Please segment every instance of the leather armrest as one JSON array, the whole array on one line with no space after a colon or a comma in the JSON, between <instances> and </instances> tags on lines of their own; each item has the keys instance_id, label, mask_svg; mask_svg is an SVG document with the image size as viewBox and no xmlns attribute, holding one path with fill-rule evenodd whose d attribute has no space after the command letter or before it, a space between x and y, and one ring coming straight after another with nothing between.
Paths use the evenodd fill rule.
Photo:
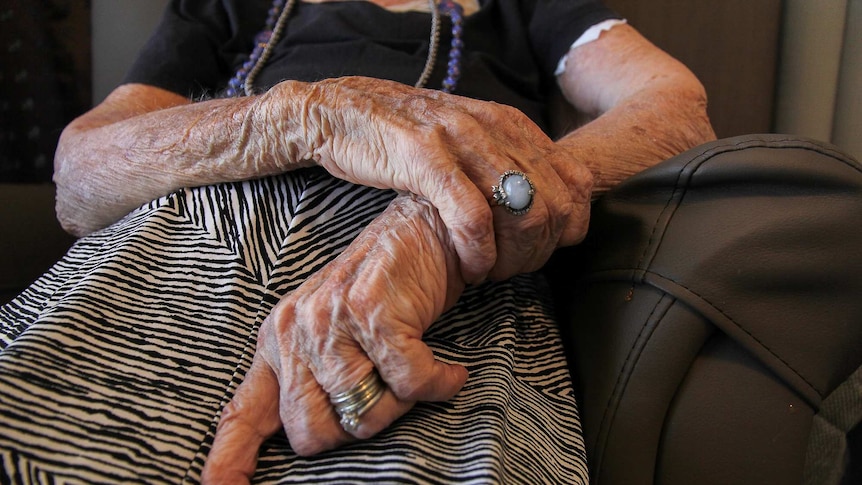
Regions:
<instances>
[{"instance_id":1,"label":"leather armrest","mask_svg":"<svg viewBox=\"0 0 862 485\"><path fill-rule=\"evenodd\" d=\"M590 234L582 246L556 256L569 261L552 267L580 266L578 284L568 283L564 274L550 274L559 294L564 294L563 323L581 392L582 416L593 481L600 484L683 483L787 484L800 482L809 429L821 400L862 364L862 191L862 170L859 163L829 145L781 135L735 137L698 147L631 178L594 205Z\"/></svg>"}]
</instances>

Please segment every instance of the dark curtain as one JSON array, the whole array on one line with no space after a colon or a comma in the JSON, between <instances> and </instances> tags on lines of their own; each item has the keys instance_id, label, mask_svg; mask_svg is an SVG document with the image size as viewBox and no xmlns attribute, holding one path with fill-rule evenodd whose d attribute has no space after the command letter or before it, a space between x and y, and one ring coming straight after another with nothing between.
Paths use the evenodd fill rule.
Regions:
<instances>
[{"instance_id":1,"label":"dark curtain","mask_svg":"<svg viewBox=\"0 0 862 485\"><path fill-rule=\"evenodd\" d=\"M54 153L60 133L66 124L90 106L91 77L90 72L90 0L0 0L0 182L16 182L37 183L51 181Z\"/></svg>"}]
</instances>

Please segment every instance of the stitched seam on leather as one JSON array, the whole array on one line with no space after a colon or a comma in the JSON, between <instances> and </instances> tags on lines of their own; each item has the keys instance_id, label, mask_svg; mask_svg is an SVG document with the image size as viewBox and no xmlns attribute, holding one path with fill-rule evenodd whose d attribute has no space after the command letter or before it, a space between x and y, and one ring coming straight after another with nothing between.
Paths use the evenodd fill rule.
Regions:
<instances>
[{"instance_id":1,"label":"stitched seam on leather","mask_svg":"<svg viewBox=\"0 0 862 485\"><path fill-rule=\"evenodd\" d=\"M659 229L659 223L663 215L668 211L672 201L679 188L681 178L685 167L678 172L674 188L668 198L663 209L660 211L652 225L652 229L646 245L640 257L635 266L636 271L643 266L644 261L647 259L647 255L653 246L653 242Z\"/></svg>"},{"instance_id":2,"label":"stitched seam on leather","mask_svg":"<svg viewBox=\"0 0 862 485\"><path fill-rule=\"evenodd\" d=\"M833 159L857 171L862 171L858 166L847 160L843 152L792 136L783 138L767 139L754 139L746 138L729 145L713 146L703 150L680 168L673 189L668 197L664 207L655 219L648 241L635 267L627 268L607 269L590 274L589 280L600 281L596 276L604 272L619 271L634 272L634 274L652 274L672 282L689 291L706 303L756 342L766 351L789 369L822 397L824 393L789 363L780 357L759 339L707 299L687 286L649 270L649 264L644 268L645 261L657 238L659 240L652 252L657 253L665 233L656 238L662 217L667 214L675 197L682 191L687 193L688 183L682 186L683 174L695 163L702 165L718 155L750 148L785 149L802 149L815 152ZM619 407L620 398L615 405L611 402L620 395L620 387L625 374L621 372L614 387L614 392L609 398L599 429L599 439L610 432L610 426L607 422L611 407L615 410ZM643 333L644 327L629 352L629 355L623 365L625 369ZM650 322L662 299L661 298L652 311L647 322ZM602 462L607 448L607 438L602 446ZM689 182L699 167L696 167L688 176ZM780 143L793 143L789 146L776 146ZM602 463L598 462L596 472L600 472ZM630 279L634 281L644 281L642 277ZM670 224L670 218L663 228L666 229ZM611 278L607 280L617 280L621 278Z\"/></svg>"},{"instance_id":3,"label":"stitched seam on leather","mask_svg":"<svg viewBox=\"0 0 862 485\"><path fill-rule=\"evenodd\" d=\"M685 289L706 303L712 308L723 316L736 327L741 330L755 341L771 355L783 364L813 389L822 397L824 392L812 383L793 366L776 353L767 345L747 329L740 324L728 314L719 308L710 300L688 286L674 279L652 271L646 270L645 272L670 281ZM646 284L656 287L647 281ZM662 288L656 288L662 291ZM675 294L674 297L679 298Z\"/></svg>"},{"instance_id":4,"label":"stitched seam on leather","mask_svg":"<svg viewBox=\"0 0 862 485\"><path fill-rule=\"evenodd\" d=\"M728 314L720 309L704 296L685 285L674 279L653 271L647 270L638 270L674 283L682 288L687 290L707 304L760 345L765 350L783 364L813 389L822 397L824 393L788 362L772 351L770 347L765 344L753 334L736 321ZM613 269L606 269L599 272L592 273L590 281L594 282L603 281L630 281L630 278L621 278L617 276L606 278L596 277L602 273L629 272L638 268L615 268ZM664 292L665 290L648 281L642 283ZM686 301L673 294L673 297L685 302Z\"/></svg>"},{"instance_id":5,"label":"stitched seam on leather","mask_svg":"<svg viewBox=\"0 0 862 485\"><path fill-rule=\"evenodd\" d=\"M652 245L656 245L653 253L657 253L667 229L670 225L672 217L665 223L662 233L658 238L658 242L654 243L655 236L659 229L659 222L668 209L677 194L681 191L683 198L688 189L688 184L692 179L699 168L716 156L730 152L751 148L782 149L802 149L815 152L833 159L855 170L860 171L858 167L841 156L841 152L794 137L766 140L754 139L744 139L734 144L708 148L702 152L684 165L679 171L674 189L668 199L664 209L660 213L653 225L653 230L647 245L634 271L656 275L671 281L690 292L708 304L722 315L735 326L749 336L771 355L783 364L813 389L822 397L824 393L788 362L783 359L762 341L703 296L680 282L651 271L649 265L642 267L647 254ZM683 173L687 171L692 164L698 164L689 175L685 184L681 186ZM790 146L775 146L779 143L794 143ZM642 276L639 280L644 281Z\"/></svg>"},{"instance_id":6,"label":"stitched seam on leather","mask_svg":"<svg viewBox=\"0 0 862 485\"><path fill-rule=\"evenodd\" d=\"M613 419L610 415L615 415L622 401L621 397L625 390L636 365L649 338L644 336L648 328L650 337L657 327L653 322L657 312L667 298L676 299L664 292L658 300L649 314L627 354L626 360L624 361L620 372L614 385L613 391L606 404L599 430L599 440L604 436L602 447L601 460L596 467L596 472L600 473L609 440L607 438L612 427ZM667 304L661 316L667 313L671 305ZM636 352L637 348L641 350ZM631 361L631 367L628 366Z\"/></svg>"},{"instance_id":7,"label":"stitched seam on leather","mask_svg":"<svg viewBox=\"0 0 862 485\"><path fill-rule=\"evenodd\" d=\"M785 138L764 140L746 138L729 145L713 146L705 149L683 165L678 172L674 187L663 208L655 219L648 241L636 265L635 271L648 271L650 263L644 263L651 248L656 255L665 234L664 230L660 236L656 237L662 217L667 214L676 196L681 193L680 201L687 191L689 183L699 168L716 156L731 152L752 148L781 149L801 149L815 152L833 159L857 171L862 171L859 167L847 160L844 154L830 147L818 145L812 142L795 137L787 137ZM683 175L694 164L698 165L687 175L687 181L683 184ZM775 146L779 143L794 143L790 146ZM671 217L662 227L666 230L670 223Z\"/></svg>"},{"instance_id":8,"label":"stitched seam on leather","mask_svg":"<svg viewBox=\"0 0 862 485\"><path fill-rule=\"evenodd\" d=\"M664 207L659 213L654 221L651 233L643 252L636 265L636 271L646 271L649 266L645 261L656 239L656 235L659 231L660 222L662 218L670 209L671 205L678 193L685 192L688 184L682 185L683 175L692 164L708 160L718 153L724 153L729 148L726 146L710 147L704 150L681 167L677 174L673 189L668 197ZM657 238L659 242L655 246L653 253L657 252L661 240L663 239L664 231L662 231L662 235ZM668 223L665 223L664 229L668 228ZM711 151L716 153L710 154ZM690 181L691 175L688 176ZM700 160L706 156L702 161Z\"/></svg>"},{"instance_id":9,"label":"stitched seam on leather","mask_svg":"<svg viewBox=\"0 0 862 485\"><path fill-rule=\"evenodd\" d=\"M743 139L733 144L715 148L726 148L716 154L751 148L784 149L802 149L815 152L829 157L857 171L862 171L858 165L848 160L849 156L836 149L794 136L785 138L764 140L758 139ZM793 145L787 146L776 146L775 143L793 143ZM701 156L709 150L705 150L700 156Z\"/></svg>"}]
</instances>

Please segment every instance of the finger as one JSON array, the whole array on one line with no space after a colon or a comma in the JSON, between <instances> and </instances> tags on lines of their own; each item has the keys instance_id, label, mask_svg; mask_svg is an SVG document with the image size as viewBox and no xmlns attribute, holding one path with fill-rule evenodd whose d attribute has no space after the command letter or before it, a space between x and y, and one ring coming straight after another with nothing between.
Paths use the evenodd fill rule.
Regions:
<instances>
[{"instance_id":1,"label":"finger","mask_svg":"<svg viewBox=\"0 0 862 485\"><path fill-rule=\"evenodd\" d=\"M278 408L278 383L274 374L261 358L256 357L245 379L238 388L233 398L223 410L216 432L213 444L202 472L202 483L209 485L219 485L248 484L255 471L259 449L263 442L280 428Z\"/></svg>"},{"instance_id":2,"label":"finger","mask_svg":"<svg viewBox=\"0 0 862 485\"><path fill-rule=\"evenodd\" d=\"M374 361L381 376L398 399L409 402L422 401L446 401L455 396L465 384L468 376L467 369L461 365L445 363L437 359L425 342L417 338L408 338L399 342L390 340L382 344L378 343L369 348L369 357Z\"/></svg>"},{"instance_id":3,"label":"finger","mask_svg":"<svg viewBox=\"0 0 862 485\"><path fill-rule=\"evenodd\" d=\"M462 389L466 382L468 377L468 372L465 366L457 364L450 364L434 359L432 363L431 369L423 385L416 387L412 393L405 394L403 398L407 400L420 401L440 402L450 400Z\"/></svg>"},{"instance_id":4,"label":"finger","mask_svg":"<svg viewBox=\"0 0 862 485\"><path fill-rule=\"evenodd\" d=\"M289 391L286 386L282 386L281 418L293 450L301 456L311 456L324 451L336 448L354 440L370 438L389 426L397 419L402 416L413 406L415 402L399 400L389 389L383 389L383 394L375 403L360 416L359 423L355 428L345 429L340 417L331 403L329 397L318 384L315 389L301 394Z\"/></svg>"},{"instance_id":5,"label":"finger","mask_svg":"<svg viewBox=\"0 0 862 485\"><path fill-rule=\"evenodd\" d=\"M437 362L440 366L440 371L428 376L430 385L421 387L413 395L422 397L414 399L413 397L399 398L391 388L384 389L380 398L368 409L361 415L355 428L343 428L339 416L333 411L335 418L332 422L337 423L336 427L341 433L336 433L350 438L336 440L327 444L322 443L319 431L325 428L319 427L315 436L319 449L314 452L334 447L354 439L367 439L376 435L409 411L417 401L445 401L451 399L463 386L468 375L465 367ZM385 382L385 377L380 376Z\"/></svg>"},{"instance_id":6,"label":"finger","mask_svg":"<svg viewBox=\"0 0 862 485\"><path fill-rule=\"evenodd\" d=\"M522 214L513 213L509 208L492 201L495 224L495 238L497 242L498 256L497 263L489 274L489 278L495 280L504 279L520 273L535 271L543 266L558 246L575 206L569 197L565 187L555 174L547 175L537 170L525 173L535 190L529 210Z\"/></svg>"},{"instance_id":7,"label":"finger","mask_svg":"<svg viewBox=\"0 0 862 485\"><path fill-rule=\"evenodd\" d=\"M559 247L571 246L579 243L585 238L590 218L591 204L593 185L593 175L585 166L572 160L566 160L554 166L568 184L574 205L565 229L560 239Z\"/></svg>"},{"instance_id":8,"label":"finger","mask_svg":"<svg viewBox=\"0 0 862 485\"><path fill-rule=\"evenodd\" d=\"M415 405L415 401L406 401L398 399L391 390L386 389L378 401L360 417L359 422L356 428L342 431L357 439L366 439L371 438L390 426L392 423L405 414Z\"/></svg>"},{"instance_id":9,"label":"finger","mask_svg":"<svg viewBox=\"0 0 862 485\"><path fill-rule=\"evenodd\" d=\"M532 271L541 267L557 247L574 207L568 188L561 177L549 162L557 154L553 149L553 142L536 128L525 139L521 137L503 136L496 132L483 132L486 136L472 136L468 143L451 143L454 155L467 175L477 186L485 198L485 203L492 211L497 257L493 268L487 276L492 279L503 279L522 272ZM526 213L515 215L495 200L496 187L502 186L502 176L510 170L524 172L536 191L532 197L532 205ZM502 113L513 115L499 120L500 114L495 115L495 126L505 125L515 119L514 126L520 126L513 110L501 109ZM522 130L530 130L533 126L524 126Z\"/></svg>"},{"instance_id":10,"label":"finger","mask_svg":"<svg viewBox=\"0 0 862 485\"><path fill-rule=\"evenodd\" d=\"M458 171L449 174L424 191L415 192L425 195L438 212L451 237L456 252L460 261L460 271L465 282L474 284L483 281L497 260L496 243L494 237L494 224L492 212L485 196L468 177L464 172Z\"/></svg>"},{"instance_id":11,"label":"finger","mask_svg":"<svg viewBox=\"0 0 862 485\"><path fill-rule=\"evenodd\" d=\"M302 365L292 365L290 379L282 382L281 393L280 418L290 442L291 447L299 456L310 456L339 446L351 441L352 437L343 430L327 394L308 369Z\"/></svg>"}]
</instances>

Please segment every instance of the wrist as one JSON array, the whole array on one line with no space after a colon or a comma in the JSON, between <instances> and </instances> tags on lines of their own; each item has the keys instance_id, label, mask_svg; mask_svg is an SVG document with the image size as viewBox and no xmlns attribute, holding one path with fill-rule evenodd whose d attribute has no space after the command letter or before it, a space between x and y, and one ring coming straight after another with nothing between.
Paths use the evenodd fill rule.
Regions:
<instances>
[{"instance_id":1,"label":"wrist","mask_svg":"<svg viewBox=\"0 0 862 485\"><path fill-rule=\"evenodd\" d=\"M295 81L283 81L259 97L254 108L255 123L263 127L265 134L265 142L274 148L273 160L278 168L282 171L286 169L320 164L320 151L324 141L321 128L322 117L320 111L322 97L319 86L314 83Z\"/></svg>"},{"instance_id":2,"label":"wrist","mask_svg":"<svg viewBox=\"0 0 862 485\"><path fill-rule=\"evenodd\" d=\"M392 201L387 209L381 217L387 219L382 222L386 225L391 225L395 228L409 226L415 230L424 243L421 247L431 251L439 251L439 258L445 262L447 285L447 292L446 307L453 305L466 286L461 270L460 260L448 230L435 207L427 200L411 193L402 193Z\"/></svg>"}]
</instances>

